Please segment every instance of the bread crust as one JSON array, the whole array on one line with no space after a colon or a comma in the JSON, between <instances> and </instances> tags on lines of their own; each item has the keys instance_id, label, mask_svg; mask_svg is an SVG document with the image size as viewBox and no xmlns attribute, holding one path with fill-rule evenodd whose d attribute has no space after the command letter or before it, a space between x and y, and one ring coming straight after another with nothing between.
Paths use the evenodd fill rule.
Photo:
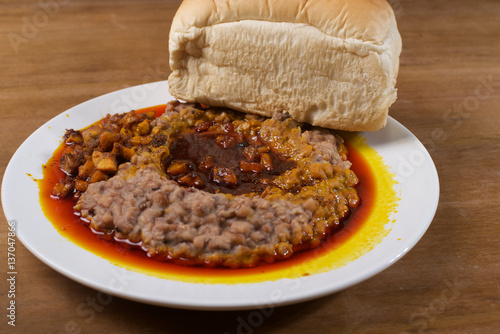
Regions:
<instances>
[{"instance_id":1,"label":"bread crust","mask_svg":"<svg viewBox=\"0 0 500 334\"><path fill-rule=\"evenodd\" d=\"M277 111L289 113L295 120L324 127L355 131L377 130L385 126L389 107L396 99L395 87L401 49L401 40L392 9L386 0L211 0L184 0L174 18L171 29L169 45L171 74L169 80L171 95L189 102L197 102L270 116Z\"/></svg>"}]
</instances>

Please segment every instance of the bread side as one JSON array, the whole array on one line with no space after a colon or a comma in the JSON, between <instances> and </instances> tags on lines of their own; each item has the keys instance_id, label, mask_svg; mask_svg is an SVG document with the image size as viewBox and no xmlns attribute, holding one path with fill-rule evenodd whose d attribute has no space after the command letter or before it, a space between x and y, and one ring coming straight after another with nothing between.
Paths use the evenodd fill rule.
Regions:
<instances>
[{"instance_id":1,"label":"bread side","mask_svg":"<svg viewBox=\"0 0 500 334\"><path fill-rule=\"evenodd\" d=\"M247 112L270 116L277 111L288 112L295 120L320 126L346 130L377 130L385 125L388 109L396 97L395 86L401 42L392 11L386 1L343 1L339 0L275 1L248 1L217 1L185 0L174 19L170 36L170 64L173 72L169 78L170 92L178 98L188 101L228 107Z\"/></svg>"}]
</instances>

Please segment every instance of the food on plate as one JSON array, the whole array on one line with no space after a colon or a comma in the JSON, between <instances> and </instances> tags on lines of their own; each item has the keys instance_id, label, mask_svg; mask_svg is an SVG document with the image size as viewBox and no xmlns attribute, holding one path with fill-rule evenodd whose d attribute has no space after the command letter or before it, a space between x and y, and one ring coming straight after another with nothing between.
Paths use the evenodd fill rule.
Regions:
<instances>
[{"instance_id":1,"label":"food on plate","mask_svg":"<svg viewBox=\"0 0 500 334\"><path fill-rule=\"evenodd\" d=\"M328 128L355 131L377 130L385 126L389 107L396 99L396 80L402 43L396 24L394 12L386 0L256 0L252 1L234 0L184 0L174 18L170 32L169 50L172 73L169 77L170 94L182 100L216 106L222 106L271 117L276 112L284 112L297 121Z\"/></svg>"},{"instance_id":2,"label":"food on plate","mask_svg":"<svg viewBox=\"0 0 500 334\"><path fill-rule=\"evenodd\" d=\"M66 149L60 161L60 166L68 176L54 187L52 196L74 196L77 201L74 208L95 232L142 247L149 255L158 259L190 265L221 266L234 268L249 267L288 258L296 251L315 247L348 216L360 201L355 188L358 180L346 158L347 152L341 138L328 130L300 124L284 114L276 114L271 118L242 113L228 109L171 101L162 116L156 117L151 113L137 114L133 111L127 114L109 115L86 129L68 130L65 136Z\"/></svg>"},{"instance_id":3,"label":"food on plate","mask_svg":"<svg viewBox=\"0 0 500 334\"><path fill-rule=\"evenodd\" d=\"M378 130L386 124L388 109L397 96L395 87L401 43L392 9L385 0L254 0L183 0L173 21L169 41L171 74L168 81L171 92L178 100L168 103L164 115L157 118L153 112L109 115L99 122L79 131L68 130L65 136L66 148L59 165L67 176L53 187L52 195L62 197L73 196L77 202L74 208L93 230L107 237L142 247L150 257L189 265L218 266L234 268L251 267L288 258L298 251L316 247L361 203L356 190L358 178L350 168L342 138L325 128L344 130Z\"/></svg>"}]
</instances>

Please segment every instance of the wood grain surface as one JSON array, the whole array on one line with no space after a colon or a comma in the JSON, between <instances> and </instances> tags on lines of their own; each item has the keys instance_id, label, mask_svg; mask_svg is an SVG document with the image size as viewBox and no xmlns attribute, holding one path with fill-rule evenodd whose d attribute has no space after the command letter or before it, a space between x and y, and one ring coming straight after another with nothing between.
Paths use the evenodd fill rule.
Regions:
<instances>
[{"instance_id":1,"label":"wood grain surface","mask_svg":"<svg viewBox=\"0 0 500 334\"><path fill-rule=\"evenodd\" d=\"M97 292L60 275L33 256L21 243L17 242L16 327L8 326L7 223L2 211L0 221L0 333L334 333L500 333L500 0L393 0L393 4L403 40L397 100L389 112L424 143L434 159L440 177L441 195L438 209L430 228L418 244L400 261L376 276L344 291L313 301L274 309L272 313L261 317L253 311L212 312L190 311L152 306L116 298L105 305L96 302ZM143 83L168 79L168 35L170 22L181 0L86 0L0 0L0 175L4 172L9 160L21 143L46 121L75 105L108 92ZM91 304L94 313L84 313Z\"/></svg>"}]
</instances>

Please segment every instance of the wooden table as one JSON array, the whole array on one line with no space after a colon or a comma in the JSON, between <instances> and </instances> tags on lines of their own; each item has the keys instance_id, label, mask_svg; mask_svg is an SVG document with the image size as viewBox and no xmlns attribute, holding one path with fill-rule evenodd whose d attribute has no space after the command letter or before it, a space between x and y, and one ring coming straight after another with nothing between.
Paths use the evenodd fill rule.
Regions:
<instances>
[{"instance_id":1,"label":"wooden table","mask_svg":"<svg viewBox=\"0 0 500 334\"><path fill-rule=\"evenodd\" d=\"M0 281L0 333L346 333L500 333L500 212L499 208L500 174L500 2L496 0L469 1L395 0L394 5L404 44L398 81L399 97L391 109L391 115L411 130L430 151L440 175L441 197L435 218L426 234L410 253L387 270L364 282L346 290L314 301L278 308L257 327L246 328L240 324L249 321L253 311L212 312L190 311L158 307L115 298L107 305L92 306L95 312L88 312L98 293L61 275L37 259L18 242L16 251L18 271L16 286L17 316L15 329L7 325L7 226L4 214L0 215L0 248L3 277ZM21 143L42 124L68 108L94 97L126 87L166 79L170 71L168 65L168 35L170 22L181 0L84 1L80 0L0 0L0 125L0 171L2 175L10 158Z\"/></svg>"}]
</instances>

